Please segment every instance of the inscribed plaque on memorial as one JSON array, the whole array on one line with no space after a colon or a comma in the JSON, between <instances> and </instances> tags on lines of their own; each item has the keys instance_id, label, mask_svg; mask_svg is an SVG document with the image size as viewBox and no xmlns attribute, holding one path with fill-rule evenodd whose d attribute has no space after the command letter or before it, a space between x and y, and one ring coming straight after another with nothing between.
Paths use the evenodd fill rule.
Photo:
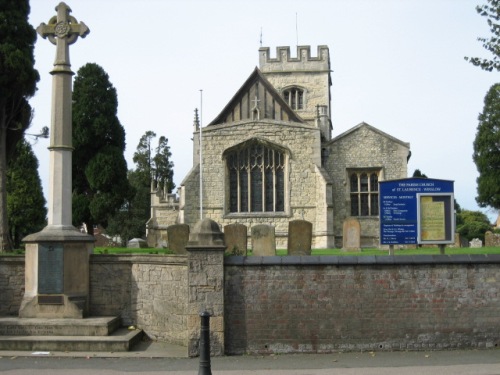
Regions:
<instances>
[{"instance_id":1,"label":"inscribed plaque on memorial","mask_svg":"<svg viewBox=\"0 0 500 375\"><path fill-rule=\"evenodd\" d=\"M441 201L434 201L432 197L421 197L421 239L425 241L442 240L446 240L445 227L445 203Z\"/></svg>"},{"instance_id":2,"label":"inscribed plaque on memorial","mask_svg":"<svg viewBox=\"0 0 500 375\"><path fill-rule=\"evenodd\" d=\"M64 267L63 246L59 244L49 244L45 245L40 245L39 250L38 277L38 292L41 294L58 294L63 293L63 279L64 281L63 273Z\"/></svg>"}]
</instances>

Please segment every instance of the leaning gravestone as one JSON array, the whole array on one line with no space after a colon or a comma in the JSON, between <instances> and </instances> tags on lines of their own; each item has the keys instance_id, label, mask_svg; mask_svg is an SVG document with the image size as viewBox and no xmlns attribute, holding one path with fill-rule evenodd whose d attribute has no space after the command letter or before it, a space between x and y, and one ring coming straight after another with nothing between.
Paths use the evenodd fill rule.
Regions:
<instances>
[{"instance_id":1,"label":"leaning gravestone","mask_svg":"<svg viewBox=\"0 0 500 375\"><path fill-rule=\"evenodd\" d=\"M474 238L474 239L470 241L470 248L481 248L483 245L482 241L478 238Z\"/></svg>"},{"instance_id":2,"label":"leaning gravestone","mask_svg":"<svg viewBox=\"0 0 500 375\"><path fill-rule=\"evenodd\" d=\"M224 232L225 244L229 253L233 255L247 255L247 228L244 224L235 223L224 226Z\"/></svg>"},{"instance_id":3,"label":"leaning gravestone","mask_svg":"<svg viewBox=\"0 0 500 375\"><path fill-rule=\"evenodd\" d=\"M171 250L176 254L188 254L185 248L189 240L189 225L185 224L176 224L167 227L167 231L169 248Z\"/></svg>"},{"instance_id":4,"label":"leaning gravestone","mask_svg":"<svg viewBox=\"0 0 500 375\"><path fill-rule=\"evenodd\" d=\"M127 248L147 248L147 242L141 238L132 238L127 244Z\"/></svg>"},{"instance_id":5,"label":"leaning gravestone","mask_svg":"<svg viewBox=\"0 0 500 375\"><path fill-rule=\"evenodd\" d=\"M312 237L312 223L304 220L294 220L289 222L287 251L288 255L311 255Z\"/></svg>"},{"instance_id":6,"label":"leaning gravestone","mask_svg":"<svg viewBox=\"0 0 500 375\"><path fill-rule=\"evenodd\" d=\"M275 232L275 228L273 226L265 224L261 224L253 227L252 226L251 233L252 251L254 256L276 256Z\"/></svg>"},{"instance_id":7,"label":"leaning gravestone","mask_svg":"<svg viewBox=\"0 0 500 375\"><path fill-rule=\"evenodd\" d=\"M353 218L349 218L344 221L343 226L343 250L350 251L360 251L361 247L360 245L361 229L360 224L358 220Z\"/></svg>"}]
</instances>

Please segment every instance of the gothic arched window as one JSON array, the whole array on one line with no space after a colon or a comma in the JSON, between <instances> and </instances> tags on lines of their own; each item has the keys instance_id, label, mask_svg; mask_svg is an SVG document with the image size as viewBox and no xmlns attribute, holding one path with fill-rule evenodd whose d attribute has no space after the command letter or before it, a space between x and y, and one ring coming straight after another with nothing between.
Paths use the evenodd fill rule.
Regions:
<instances>
[{"instance_id":1,"label":"gothic arched window","mask_svg":"<svg viewBox=\"0 0 500 375\"><path fill-rule=\"evenodd\" d=\"M296 87L293 87L283 90L282 95L284 99L290 107L294 110L300 110L304 109L304 99L305 93L303 89Z\"/></svg>"},{"instance_id":2,"label":"gothic arched window","mask_svg":"<svg viewBox=\"0 0 500 375\"><path fill-rule=\"evenodd\" d=\"M285 156L284 152L278 150L258 142L251 142L243 147L229 152L226 156L226 160L229 177L229 200L228 205L230 213L256 212L283 212L285 209Z\"/></svg>"},{"instance_id":3,"label":"gothic arched window","mask_svg":"<svg viewBox=\"0 0 500 375\"><path fill-rule=\"evenodd\" d=\"M378 172L374 171L358 171L356 172L351 172L349 176L350 186L351 216L378 216L379 212L379 205L378 200L379 196L378 191Z\"/></svg>"}]
</instances>

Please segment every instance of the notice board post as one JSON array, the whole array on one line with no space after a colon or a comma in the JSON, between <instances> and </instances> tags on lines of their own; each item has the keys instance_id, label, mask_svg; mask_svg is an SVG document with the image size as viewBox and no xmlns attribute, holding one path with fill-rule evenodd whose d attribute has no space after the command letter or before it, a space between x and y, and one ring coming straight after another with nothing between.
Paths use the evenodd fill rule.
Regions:
<instances>
[{"instance_id":1,"label":"notice board post","mask_svg":"<svg viewBox=\"0 0 500 375\"><path fill-rule=\"evenodd\" d=\"M405 179L382 181L379 184L380 232L380 244L390 246L415 244L437 244L443 254L445 245L454 243L455 226L454 207L453 181L423 178L409 178Z\"/></svg>"}]
</instances>

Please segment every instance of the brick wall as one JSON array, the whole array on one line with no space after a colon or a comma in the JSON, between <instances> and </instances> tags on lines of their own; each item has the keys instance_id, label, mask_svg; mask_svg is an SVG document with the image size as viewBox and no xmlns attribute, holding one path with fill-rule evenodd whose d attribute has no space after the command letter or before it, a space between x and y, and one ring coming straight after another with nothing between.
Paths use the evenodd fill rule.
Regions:
<instances>
[{"instance_id":1,"label":"brick wall","mask_svg":"<svg viewBox=\"0 0 500 375\"><path fill-rule=\"evenodd\" d=\"M225 276L225 334L226 354L305 352L328 352L339 350L415 350L494 347L500 343L500 279L499 272L500 256L475 256L461 256L413 257L409 256L387 257L226 257Z\"/></svg>"},{"instance_id":2,"label":"brick wall","mask_svg":"<svg viewBox=\"0 0 500 375\"><path fill-rule=\"evenodd\" d=\"M218 341L225 345L225 354L304 352L328 352L340 350L418 350L496 347L500 342L500 271L500 255L341 257L227 257L202 255L204 266L198 266L193 257L188 268L188 256L136 255L123 256L109 255L92 255L90 265L90 293L91 315L120 315L126 325L135 324L156 340L187 346L192 332L197 331L197 315L201 307L212 307L214 316L213 329L225 333ZM17 315L24 288L24 257L0 257L0 316ZM224 264L224 295L216 298L207 297L218 290L214 270L217 265L204 261L205 257ZM216 309L213 303L224 303L223 313ZM188 285L188 269L192 274Z\"/></svg>"}]
</instances>

